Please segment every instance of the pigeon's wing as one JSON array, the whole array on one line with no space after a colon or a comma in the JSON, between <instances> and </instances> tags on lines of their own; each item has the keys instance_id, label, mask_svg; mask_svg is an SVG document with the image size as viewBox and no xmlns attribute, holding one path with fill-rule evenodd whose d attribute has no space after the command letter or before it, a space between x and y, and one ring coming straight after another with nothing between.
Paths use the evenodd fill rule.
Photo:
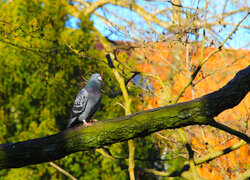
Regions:
<instances>
[{"instance_id":1,"label":"pigeon's wing","mask_svg":"<svg viewBox=\"0 0 250 180\"><path fill-rule=\"evenodd\" d=\"M85 109L88 101L88 92L84 89L82 89L78 94L75 100L72 110L71 117L79 116Z\"/></svg>"},{"instance_id":2,"label":"pigeon's wing","mask_svg":"<svg viewBox=\"0 0 250 180\"><path fill-rule=\"evenodd\" d=\"M80 124L80 121L78 121L78 117L83 113L86 108L86 107L88 100L88 92L84 89L82 89L78 94L76 98L73 106L72 111L70 115L70 119L66 128L67 129L71 127L75 127L73 126Z\"/></svg>"}]
</instances>

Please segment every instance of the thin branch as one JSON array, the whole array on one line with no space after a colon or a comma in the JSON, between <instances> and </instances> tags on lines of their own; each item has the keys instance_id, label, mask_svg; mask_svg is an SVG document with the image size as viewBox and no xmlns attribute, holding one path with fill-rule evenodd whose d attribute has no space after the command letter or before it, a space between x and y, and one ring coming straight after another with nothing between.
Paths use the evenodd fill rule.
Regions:
<instances>
[{"instance_id":1,"label":"thin branch","mask_svg":"<svg viewBox=\"0 0 250 180\"><path fill-rule=\"evenodd\" d=\"M85 4L87 7L84 13L85 16L88 16L92 13L98 8L106 4L113 2L113 0L100 0L102 1L97 1L93 3L90 5L88 4L83 1L80 1L80 3L83 3L84 2Z\"/></svg>"},{"instance_id":2,"label":"thin branch","mask_svg":"<svg viewBox=\"0 0 250 180\"><path fill-rule=\"evenodd\" d=\"M135 160L142 161L149 161L153 162L158 161L172 161L174 159L181 158L179 157L187 159L186 157L182 156L177 156L175 157L174 157L170 159L161 159L155 158L151 159L149 158L145 159L134 157ZM105 151L109 154L109 155L118 160L121 159L119 160L124 160L130 158L127 156L120 156L114 155L110 152L108 148L101 148Z\"/></svg>"},{"instance_id":3,"label":"thin branch","mask_svg":"<svg viewBox=\"0 0 250 180\"><path fill-rule=\"evenodd\" d=\"M127 86L130 81L136 76L141 73L137 72L133 72L133 75L128 79L127 80L125 83L125 86Z\"/></svg>"},{"instance_id":4,"label":"thin branch","mask_svg":"<svg viewBox=\"0 0 250 180\"><path fill-rule=\"evenodd\" d=\"M236 144L224 149L220 151L214 152L212 152L199 158L194 160L196 165L198 165L206 162L206 163L216 158L229 153L247 144L244 140L242 140Z\"/></svg>"},{"instance_id":5,"label":"thin branch","mask_svg":"<svg viewBox=\"0 0 250 180\"><path fill-rule=\"evenodd\" d=\"M54 163L53 162L49 162L49 164L62 173L68 177L73 180L77 180L77 178L76 178L72 175L60 167Z\"/></svg>"},{"instance_id":6,"label":"thin branch","mask_svg":"<svg viewBox=\"0 0 250 180\"><path fill-rule=\"evenodd\" d=\"M235 130L227 126L217 122L214 120L213 120L209 122L209 125L222 130L229 133L230 134L234 135L240 138L241 139L242 139L248 143L250 143L250 137L243 133Z\"/></svg>"},{"instance_id":7,"label":"thin branch","mask_svg":"<svg viewBox=\"0 0 250 180\"><path fill-rule=\"evenodd\" d=\"M197 67L190 80L179 93L176 98L174 102L174 103L178 102L178 101L187 88L193 83L193 81L202 67L210 58L212 56L216 53L222 50L222 48L227 40L230 38L233 33L235 33L238 27L246 18L249 14L250 12L248 12L244 17L236 26L232 32L228 35L218 48L209 54Z\"/></svg>"},{"instance_id":8,"label":"thin branch","mask_svg":"<svg viewBox=\"0 0 250 180\"><path fill-rule=\"evenodd\" d=\"M209 152L213 152L213 150L209 143L208 143L207 139L205 135L204 129L201 125L200 128L202 135L204 141L207 148L208 148Z\"/></svg>"},{"instance_id":9,"label":"thin branch","mask_svg":"<svg viewBox=\"0 0 250 180\"><path fill-rule=\"evenodd\" d=\"M172 141L171 142L176 144L177 142L164 136L157 132L155 134L168 141Z\"/></svg>"},{"instance_id":10,"label":"thin branch","mask_svg":"<svg viewBox=\"0 0 250 180\"><path fill-rule=\"evenodd\" d=\"M63 40L70 50L71 50L80 57L91 59L102 62L106 62L103 60L102 60L92 57L84 55L79 52L75 49L70 46L67 42L67 41L63 39Z\"/></svg>"},{"instance_id":11,"label":"thin branch","mask_svg":"<svg viewBox=\"0 0 250 180\"><path fill-rule=\"evenodd\" d=\"M43 51L31 49L23 46L21 46L17 44L10 42L7 41L3 39L0 39L1 42L11 45L18 48L27 50L35 53L38 54L42 53L47 54L52 53L49 51Z\"/></svg>"},{"instance_id":12,"label":"thin branch","mask_svg":"<svg viewBox=\"0 0 250 180\"><path fill-rule=\"evenodd\" d=\"M250 169L247 170L247 171L241 174L239 174L239 176L235 179L238 180L246 180L250 178Z\"/></svg>"},{"instance_id":13,"label":"thin branch","mask_svg":"<svg viewBox=\"0 0 250 180\"><path fill-rule=\"evenodd\" d=\"M221 49L224 45L227 40L235 33L239 26L247 17L250 13L250 11L247 12L247 13L240 22L236 25L234 29L227 37L218 48L220 51Z\"/></svg>"},{"instance_id":14,"label":"thin branch","mask_svg":"<svg viewBox=\"0 0 250 180\"><path fill-rule=\"evenodd\" d=\"M136 170L144 172L153 174L159 176L170 177L181 176L183 172L187 171L188 169L189 171L189 167L188 165L184 165L184 167L179 171L175 171L171 173L167 172L159 171L154 169L144 168L136 166L133 168ZM97 152L101 153L104 157L108 158L113 161L123 169L128 169L128 166L125 164L123 164L112 156L104 151L103 149L97 149Z\"/></svg>"},{"instance_id":15,"label":"thin branch","mask_svg":"<svg viewBox=\"0 0 250 180\"><path fill-rule=\"evenodd\" d=\"M229 64L226 65L215 70L210 73L206 74L203 78L197 81L192 85L195 86L200 82L206 78L212 75L218 71L224 70L223 69L231 66L235 63L243 58L245 58L248 54L249 56L250 52L247 52L247 53L243 55L240 57L239 57Z\"/></svg>"}]
</instances>

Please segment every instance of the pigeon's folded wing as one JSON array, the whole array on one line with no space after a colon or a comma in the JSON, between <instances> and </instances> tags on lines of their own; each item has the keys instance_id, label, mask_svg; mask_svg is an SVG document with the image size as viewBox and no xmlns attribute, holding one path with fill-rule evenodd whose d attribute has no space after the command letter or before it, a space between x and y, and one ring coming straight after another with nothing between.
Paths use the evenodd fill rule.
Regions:
<instances>
[{"instance_id":1,"label":"pigeon's folded wing","mask_svg":"<svg viewBox=\"0 0 250 180\"><path fill-rule=\"evenodd\" d=\"M78 94L76 98L72 109L71 118L77 116L78 116L85 110L88 99L88 92L84 89L82 89Z\"/></svg>"}]
</instances>

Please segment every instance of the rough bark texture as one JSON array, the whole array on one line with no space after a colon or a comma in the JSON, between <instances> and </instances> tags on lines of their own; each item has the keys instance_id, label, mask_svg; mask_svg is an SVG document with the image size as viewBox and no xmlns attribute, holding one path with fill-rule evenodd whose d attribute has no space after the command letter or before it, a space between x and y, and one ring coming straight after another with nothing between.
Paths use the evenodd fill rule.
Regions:
<instances>
[{"instance_id":1,"label":"rough bark texture","mask_svg":"<svg viewBox=\"0 0 250 180\"><path fill-rule=\"evenodd\" d=\"M188 102L180 103L169 106L166 106L137 113L122 117L96 122L93 126L85 128L86 127L81 126L61 132L57 134L41 138L21 142L5 144L0 145L0 169L9 168L14 168L56 160L64 157L72 153L100 147L106 145L131 139L133 138L146 136L154 132L165 129L183 127L196 124L204 124L206 125L213 124L213 118L223 111L237 105L246 95L250 89L250 66L238 73L229 83L219 90ZM246 139L249 143L249 138L247 135Z\"/></svg>"}]
</instances>

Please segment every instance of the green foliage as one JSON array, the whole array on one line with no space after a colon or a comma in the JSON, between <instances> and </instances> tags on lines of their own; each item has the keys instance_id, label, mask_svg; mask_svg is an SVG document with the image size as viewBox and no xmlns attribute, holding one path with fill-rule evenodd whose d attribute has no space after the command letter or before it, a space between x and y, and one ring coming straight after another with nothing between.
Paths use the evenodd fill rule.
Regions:
<instances>
[{"instance_id":1,"label":"green foliage","mask_svg":"<svg viewBox=\"0 0 250 180\"><path fill-rule=\"evenodd\" d=\"M74 154L71 155L59 161L64 167L64 169L66 169L72 174L79 179L123 179L119 177L122 177L127 180L127 171L125 170L121 170L121 168L116 166L116 164L112 161L102 156L94 151L84 151L86 152L81 152Z\"/></svg>"},{"instance_id":2,"label":"green foliage","mask_svg":"<svg viewBox=\"0 0 250 180\"><path fill-rule=\"evenodd\" d=\"M2 50L0 53L0 120L0 143L15 142L44 136L55 133L64 129L67 123L74 99L79 90L84 86L82 77L87 79L92 73L97 72L101 73L104 77L106 85L104 89L103 102L100 109L95 118L100 119L115 117L121 112L120 107L114 105L116 100L109 98L106 94L110 95L111 89L116 87L111 79L109 70L103 62L94 59L100 57L100 51L94 50L94 36L92 32L92 23L83 16L79 25L80 29L73 29L64 27L69 14L66 9L67 1L39 1L17 0L12 2L0 1L0 9L0 47ZM79 179L116 179L122 176L126 180L127 172L116 166L112 161L90 152L72 154L56 163ZM44 164L34 165L18 169L4 170L0 171L1 177L5 179L67 179L67 177L45 162ZM68 47L66 43L84 56L80 58ZM113 113L115 108L117 113Z\"/></svg>"},{"instance_id":3,"label":"green foliage","mask_svg":"<svg viewBox=\"0 0 250 180\"><path fill-rule=\"evenodd\" d=\"M55 133L64 129L67 123L74 99L79 90L83 85L82 76L88 78L92 73L93 67L98 69L100 63L91 59L78 57L67 45L65 41L81 52L85 56L93 56L97 59L100 53L93 49L93 36L91 33L91 23L86 20L83 22L84 26L80 24L81 29L76 30L65 27L65 23L68 18L68 13L66 7L67 1L39 1L18 0L10 2L0 1L0 47L2 50L0 54L0 115L1 121L0 143L15 142L44 136ZM7 179L33 179L44 178L49 179L54 177L63 178L66 177L47 164L40 164L19 169L3 170L0 174ZM79 154L73 154L72 157L77 159L75 163L67 165L67 169L72 170L79 177L87 170L82 168L87 162L91 164L90 157L86 155L83 159L79 157ZM65 164L71 158L65 158ZM99 71L100 73L104 74L105 70ZM85 167L94 167L94 164Z\"/></svg>"},{"instance_id":4,"label":"green foliage","mask_svg":"<svg viewBox=\"0 0 250 180\"><path fill-rule=\"evenodd\" d=\"M104 53L99 50L94 49L95 42L95 35L93 32L93 24L85 17L80 17L79 29L66 28L65 24L70 14L67 10L68 1L64 0L60 1L54 0L35 0L31 1L27 0L15 0L13 1L0 1L0 47L2 50L0 56L0 144L4 143L20 141L36 138L56 133L64 129L67 123L74 99L79 90L84 86L82 77L87 78L93 73L98 72L102 74L104 79L102 104L99 110L94 117L100 120L124 115L124 110L122 106L123 98L120 92L119 85L115 81L110 69L103 61ZM90 151L76 153L55 162L58 165L79 179L128 179L128 174L127 170L123 170L112 161L95 152ZM0 171L0 179L69 179L47 163L37 165L34 165L18 169L4 170ZM143 159L159 159L161 153L154 140L150 137L136 139L136 157ZM127 142L112 145L109 147L111 152L120 156L128 156L128 151ZM120 62L131 66L135 66L135 61L129 58L124 52L118 57ZM136 166L151 168L156 168L155 161L136 161ZM138 97L140 92L136 86L129 84L129 92L131 97ZM154 175L136 172L137 178L151 179L155 179ZM132 111L134 112L138 111L137 106L141 102L139 98L133 98ZM127 81L131 77L127 68L120 71ZM163 170L163 164L159 163L158 169ZM77 51L82 56L78 56L71 48ZM121 160L122 163L126 164L128 160Z\"/></svg>"},{"instance_id":5,"label":"green foliage","mask_svg":"<svg viewBox=\"0 0 250 180\"><path fill-rule=\"evenodd\" d=\"M37 5L37 1L15 1L15 4L11 3L7 6L5 3L6 13L2 17L6 16L7 22L10 27L9 30L5 28L6 23L1 24L2 34L7 34L8 36L1 36L1 48L5 50L0 54L1 68L0 76L1 80L1 95L3 102L1 107L3 119L2 124L6 131L3 135L4 140L2 142L23 140L47 135L52 133L57 129L56 122L56 116L61 114L66 115L67 108L71 102L69 95L75 91L71 85L78 82L72 78L77 75L74 71L75 68L79 68L78 61L76 57L61 53L67 49L59 43L64 26L66 14L60 14L60 6L56 7L52 2L44 5ZM52 28L52 22L48 22L46 14L57 14L59 19L64 21L54 21L53 26L56 28ZM42 25L33 26L33 21L40 21ZM43 38L39 37L41 33L45 34ZM32 19L35 17L39 17L39 19ZM68 87L68 91L64 90ZM50 34L45 33L50 31Z\"/></svg>"}]
</instances>

